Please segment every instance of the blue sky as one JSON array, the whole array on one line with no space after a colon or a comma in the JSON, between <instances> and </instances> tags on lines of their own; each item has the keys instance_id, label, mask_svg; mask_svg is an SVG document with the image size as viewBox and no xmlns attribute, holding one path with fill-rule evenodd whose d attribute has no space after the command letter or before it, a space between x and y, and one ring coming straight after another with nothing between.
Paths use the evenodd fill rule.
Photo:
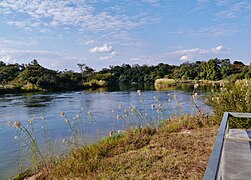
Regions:
<instances>
[{"instance_id":1,"label":"blue sky","mask_svg":"<svg viewBox=\"0 0 251 180\"><path fill-rule=\"evenodd\" d=\"M251 34L251 0L149 0L46 0L0 0L0 60L9 63L27 63L36 58L40 64L48 68L60 70L68 69L73 70L78 70L77 63L83 63L97 70L110 65L120 65L124 63L153 65L161 62L178 65L187 61L192 62L199 60L207 60L211 58L229 58L233 61L240 60L247 64L251 62L250 50Z\"/></svg>"}]
</instances>

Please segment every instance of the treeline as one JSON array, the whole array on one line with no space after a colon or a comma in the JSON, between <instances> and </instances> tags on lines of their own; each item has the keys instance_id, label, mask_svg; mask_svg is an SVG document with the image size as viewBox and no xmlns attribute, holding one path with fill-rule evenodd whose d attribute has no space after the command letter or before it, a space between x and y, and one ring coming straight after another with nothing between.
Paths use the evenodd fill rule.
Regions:
<instances>
[{"instance_id":1,"label":"treeline","mask_svg":"<svg viewBox=\"0 0 251 180\"><path fill-rule=\"evenodd\" d=\"M215 58L208 61L197 61L193 63L186 62L178 66L166 64L161 63L155 66L139 65L134 65L124 64L120 66L110 66L109 68L105 68L98 72L98 74L102 74L111 73L113 76L112 82L117 83L154 83L155 79L166 78L172 79L193 80L217 80L226 79L235 81L236 79L240 79L251 78L251 65L246 65L239 61L230 62L230 59L219 59Z\"/></svg>"},{"instance_id":2,"label":"treeline","mask_svg":"<svg viewBox=\"0 0 251 180\"><path fill-rule=\"evenodd\" d=\"M197 61L193 63L186 62L178 66L161 63L155 66L141 65L134 65L124 64L120 66L111 66L108 68L104 68L98 72L84 64L77 64L81 71L80 73L69 70L61 71L50 70L39 65L38 61L34 59L30 64L6 64L0 60L0 92L8 91L10 89L18 91L56 90L78 90L90 87L111 86L119 84L151 83L160 78L166 78L188 80L218 80L225 79L234 80L238 79L251 78L251 65L246 65L239 61L234 61L232 64L229 59L216 59L218 58L207 61Z\"/></svg>"}]
</instances>

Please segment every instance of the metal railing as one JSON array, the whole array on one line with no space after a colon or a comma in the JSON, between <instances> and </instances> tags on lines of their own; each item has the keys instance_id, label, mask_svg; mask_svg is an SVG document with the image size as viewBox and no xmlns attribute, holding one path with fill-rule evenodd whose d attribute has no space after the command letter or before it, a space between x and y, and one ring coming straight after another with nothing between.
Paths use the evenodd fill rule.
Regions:
<instances>
[{"instance_id":1,"label":"metal railing","mask_svg":"<svg viewBox=\"0 0 251 180\"><path fill-rule=\"evenodd\" d=\"M220 173L221 167L221 159L222 153L225 137L226 132L228 132L228 125L229 117L242 118L251 118L251 113L241 113L229 112L225 112L222 119L214 145L209 161L207 166L206 171L204 175L204 180L214 180L221 179L221 171Z\"/></svg>"}]
</instances>

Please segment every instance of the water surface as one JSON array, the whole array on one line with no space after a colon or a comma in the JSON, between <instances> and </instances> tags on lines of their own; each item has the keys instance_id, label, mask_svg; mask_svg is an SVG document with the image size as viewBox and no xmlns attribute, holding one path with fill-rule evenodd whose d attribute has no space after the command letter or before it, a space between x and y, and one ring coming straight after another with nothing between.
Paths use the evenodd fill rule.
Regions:
<instances>
[{"instance_id":1,"label":"water surface","mask_svg":"<svg viewBox=\"0 0 251 180\"><path fill-rule=\"evenodd\" d=\"M116 89L102 89L91 91L66 92L37 94L13 94L0 96L0 123L0 179L7 179L13 176L21 170L19 168L22 157L20 146L22 143L14 137L18 137L18 130L13 127L8 127L4 124L8 121L19 121L23 124L28 124L27 120L33 118L36 122L36 131L39 135L38 142L42 142L43 137L42 135L44 122L48 125L48 132L51 138L53 138L57 148L57 153L63 153L68 148L61 142L65 138L71 136L69 129L60 115L63 111L68 119L72 119L78 117L83 120L84 142L89 143L97 142L98 138L107 136L111 130L116 129L116 130L126 128L123 119L116 119L117 115L123 115L126 111L130 111L129 107L138 108L142 113L147 113L146 117L152 117L144 119L144 123L151 123L153 119L158 119L160 113L156 111L158 103L154 98L155 96L166 110L160 114L168 118L175 114L184 113L197 113L193 99L192 101L193 86L185 86L183 87L170 88L162 91L156 91L151 87L124 88ZM196 103L199 107L211 111L199 97ZM136 92L137 88L143 89L140 97ZM206 92L206 88L201 88L200 95ZM88 118L88 112L94 116ZM155 109L152 109L152 104L156 105ZM45 121L41 120L41 116L45 117Z\"/></svg>"}]
</instances>

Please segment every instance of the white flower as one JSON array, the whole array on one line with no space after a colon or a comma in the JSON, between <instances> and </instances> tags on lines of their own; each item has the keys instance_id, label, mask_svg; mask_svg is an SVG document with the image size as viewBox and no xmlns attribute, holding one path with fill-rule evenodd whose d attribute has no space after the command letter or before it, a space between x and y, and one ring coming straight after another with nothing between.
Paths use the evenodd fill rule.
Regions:
<instances>
[{"instance_id":1,"label":"white flower","mask_svg":"<svg viewBox=\"0 0 251 180\"><path fill-rule=\"evenodd\" d=\"M196 94L195 92L192 96L193 99L196 100L198 96L197 92Z\"/></svg>"},{"instance_id":2,"label":"white flower","mask_svg":"<svg viewBox=\"0 0 251 180\"><path fill-rule=\"evenodd\" d=\"M141 90L137 90L137 93L140 97L141 95Z\"/></svg>"},{"instance_id":3,"label":"white flower","mask_svg":"<svg viewBox=\"0 0 251 180\"><path fill-rule=\"evenodd\" d=\"M11 121L7 121L6 124L6 126L11 126Z\"/></svg>"}]
</instances>

